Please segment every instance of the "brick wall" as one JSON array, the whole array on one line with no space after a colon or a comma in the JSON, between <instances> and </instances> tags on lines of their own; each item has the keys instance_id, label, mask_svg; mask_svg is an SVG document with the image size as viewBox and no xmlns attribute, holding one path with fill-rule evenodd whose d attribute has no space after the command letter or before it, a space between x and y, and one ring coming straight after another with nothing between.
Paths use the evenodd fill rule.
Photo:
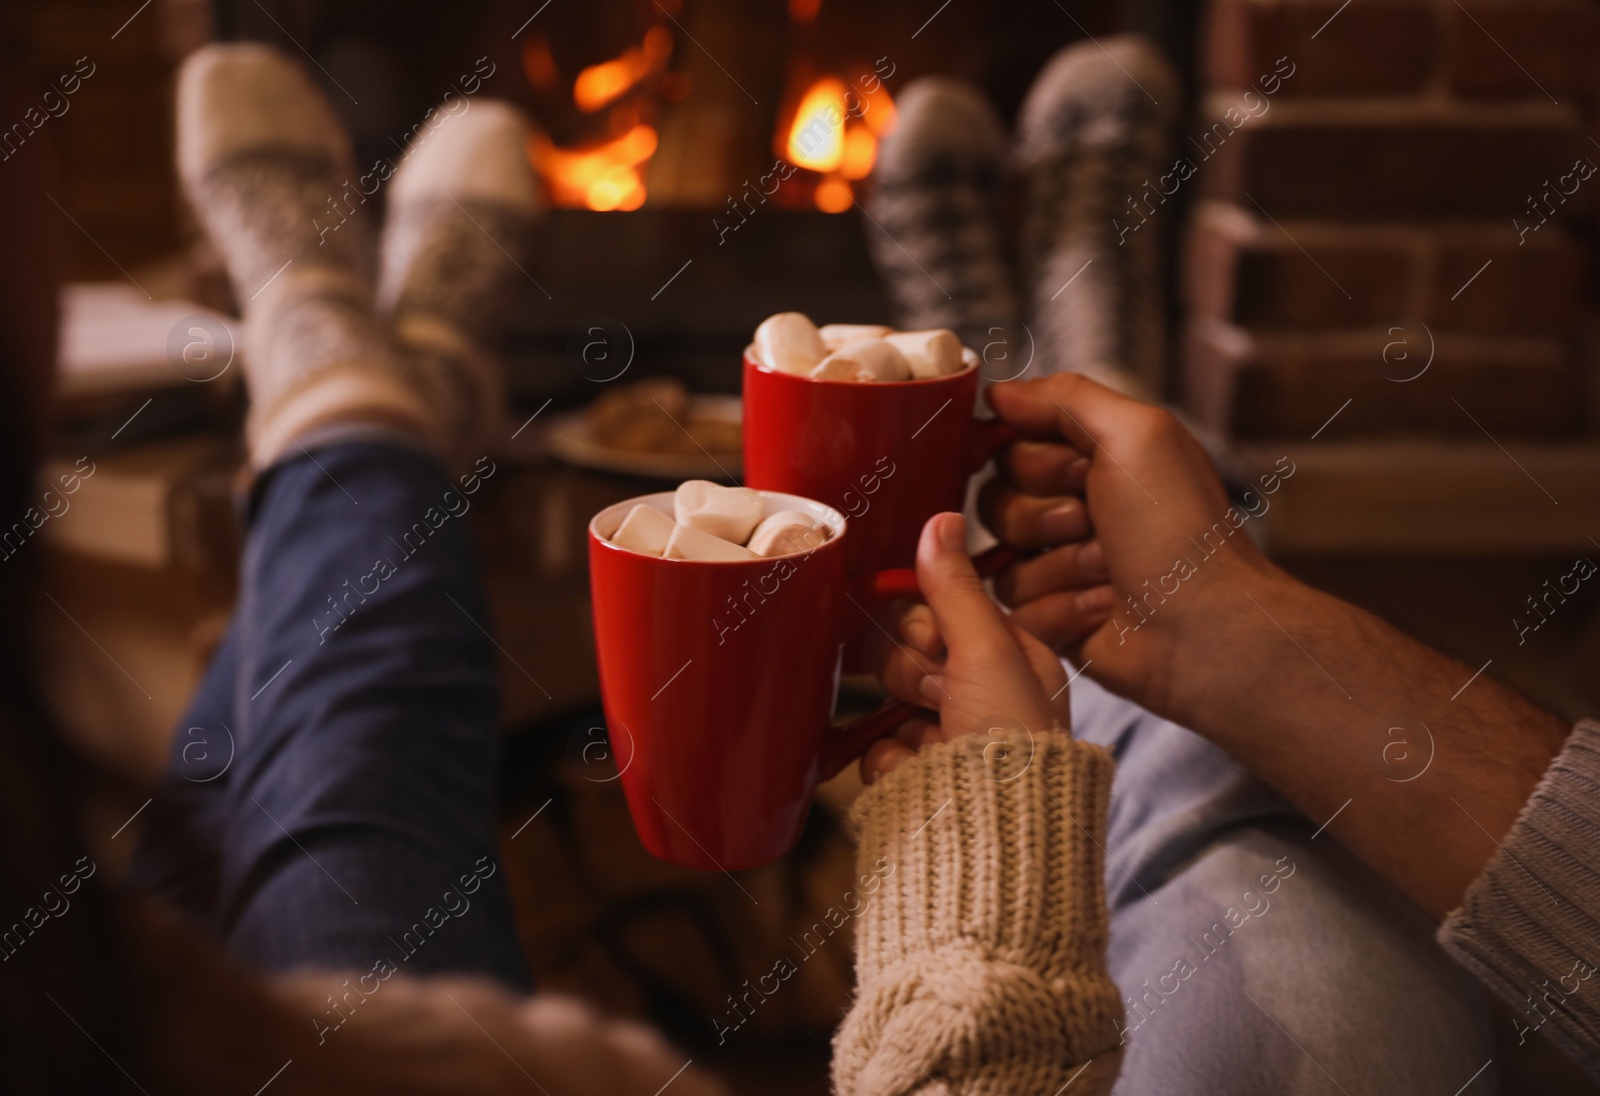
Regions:
<instances>
[{"instance_id":1,"label":"brick wall","mask_svg":"<svg viewBox=\"0 0 1600 1096\"><path fill-rule=\"evenodd\" d=\"M16 129L16 137L29 136L18 154L37 155L39 142L54 143L61 180L51 195L77 223L62 222L60 238L67 250L69 279L121 279L124 273L175 249L179 245L177 189L172 166L170 77L180 52L196 44L179 37L186 21L193 22L201 5L194 0L160 0L146 9L117 0L54 0L47 4L18 5L14 30L24 60L23 85L41 90L57 86L64 74L88 74L57 114L44 121L38 137ZM29 124L40 126L37 113Z\"/></svg>"},{"instance_id":2,"label":"brick wall","mask_svg":"<svg viewBox=\"0 0 1600 1096\"><path fill-rule=\"evenodd\" d=\"M1351 0L1214 0L1209 12L1202 67L1206 91L1197 131L1181 140L1200 198L1186 241L1182 280L1187 323L1182 352L1185 399L1203 421L1241 437L1308 437L1339 410L1323 438L1402 433L1471 437L1556 437L1586 431L1589 383L1581 329L1593 262L1600 156L1594 120L1600 93L1600 6L1585 0Z\"/></svg>"}]
</instances>

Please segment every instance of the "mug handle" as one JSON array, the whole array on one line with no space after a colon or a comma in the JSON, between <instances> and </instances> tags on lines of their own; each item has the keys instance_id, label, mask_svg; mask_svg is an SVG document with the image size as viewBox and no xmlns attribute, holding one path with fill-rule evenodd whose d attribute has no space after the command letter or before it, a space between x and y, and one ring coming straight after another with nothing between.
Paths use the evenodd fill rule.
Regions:
<instances>
[{"instance_id":1,"label":"mug handle","mask_svg":"<svg viewBox=\"0 0 1600 1096\"><path fill-rule=\"evenodd\" d=\"M872 744L891 733L902 724L926 710L907 702L891 699L869 714L842 727L831 729L824 741L821 760L821 781L831 779L868 750ZM873 574L868 592L873 599L882 601L900 597L921 597L913 569L892 569ZM974 558L974 565L980 577L990 577L1009 567L1021 557L1016 549L1000 544Z\"/></svg>"},{"instance_id":2,"label":"mug handle","mask_svg":"<svg viewBox=\"0 0 1600 1096\"><path fill-rule=\"evenodd\" d=\"M873 575L867 593L876 600L883 601L901 597L922 597L914 569L885 569ZM1002 544L991 548L974 557L973 564L979 576L985 578L991 577L1008 568L1022 557L1017 549Z\"/></svg>"},{"instance_id":3,"label":"mug handle","mask_svg":"<svg viewBox=\"0 0 1600 1096\"><path fill-rule=\"evenodd\" d=\"M821 756L820 780L825 781L833 778L861 756L876 742L890 734L901 725L925 710L909 703L891 699L869 714L842 727L831 729L824 743Z\"/></svg>"}]
</instances>

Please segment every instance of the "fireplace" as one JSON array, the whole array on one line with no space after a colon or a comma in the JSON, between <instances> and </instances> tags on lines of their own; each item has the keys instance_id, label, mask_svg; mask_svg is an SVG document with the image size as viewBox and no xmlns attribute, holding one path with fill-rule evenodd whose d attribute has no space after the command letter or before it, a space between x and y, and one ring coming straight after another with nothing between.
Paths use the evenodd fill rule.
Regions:
<instances>
[{"instance_id":1,"label":"fireplace","mask_svg":"<svg viewBox=\"0 0 1600 1096\"><path fill-rule=\"evenodd\" d=\"M467 73L484 74L471 94L508 98L524 107L540 128L528 150L550 206L507 353L518 398L526 404L584 402L595 394L575 358L581 333L599 325L631 344L630 377L672 372L700 391L737 391L740 351L761 317L795 308L825 321L878 321L888 310L868 257L866 233L877 231L860 212L880 140L893 126L897 91L918 75L937 72L973 80L1009 115L1039 66L1062 44L1112 26L1111 3L939 3L935 0L599 0L582 4L487 0L452 5L448 16L423 1L274 4L270 16L251 0L226 0L217 11L222 36L259 38L309 53L331 82L330 99L347 117L362 161L392 156L413 124Z\"/></svg>"}]
</instances>

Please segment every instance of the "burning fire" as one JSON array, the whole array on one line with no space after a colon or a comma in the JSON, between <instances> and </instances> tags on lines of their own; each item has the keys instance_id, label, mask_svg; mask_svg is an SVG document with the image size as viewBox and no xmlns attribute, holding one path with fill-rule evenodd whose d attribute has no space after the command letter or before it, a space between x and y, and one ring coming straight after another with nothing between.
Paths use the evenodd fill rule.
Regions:
<instances>
[{"instance_id":1,"label":"burning fire","mask_svg":"<svg viewBox=\"0 0 1600 1096\"><path fill-rule=\"evenodd\" d=\"M573 99L579 109L587 113L593 113L620 98L663 64L671 54L673 47L672 34L664 27L656 26L647 31L642 46L628 49L618 58L586 68L579 73L573 88Z\"/></svg>"},{"instance_id":2,"label":"burning fire","mask_svg":"<svg viewBox=\"0 0 1600 1096\"><path fill-rule=\"evenodd\" d=\"M575 149L558 147L542 132L529 139L528 156L548 186L555 205L605 211L638 209L647 197L641 170L657 149L657 131L643 120L639 106L618 102L664 69L674 47L671 32L661 25L648 29L640 46L627 49L619 57L582 69L571 87L573 104L584 114L593 114L617 103L607 116L612 136L598 143ZM534 37L525 45L523 61L532 82L539 87L555 87L555 63L544 40Z\"/></svg>"},{"instance_id":3,"label":"burning fire","mask_svg":"<svg viewBox=\"0 0 1600 1096\"><path fill-rule=\"evenodd\" d=\"M845 89L842 82L831 77L818 80L802 97L791 126L786 148L787 157L797 166L824 173L834 171L840 165L844 144L842 130L833 120L845 118Z\"/></svg>"},{"instance_id":4,"label":"burning fire","mask_svg":"<svg viewBox=\"0 0 1600 1096\"><path fill-rule=\"evenodd\" d=\"M651 126L640 123L622 135L595 147L573 150L559 148L540 132L531 139L529 154L536 168L549 184L555 204L602 211L638 209L647 196L639 168L657 151L657 133Z\"/></svg>"},{"instance_id":5,"label":"burning fire","mask_svg":"<svg viewBox=\"0 0 1600 1096\"><path fill-rule=\"evenodd\" d=\"M829 213L847 211L854 202L855 191L851 183L868 177L875 162L878 139L892 127L895 117L894 105L886 89L879 82L873 91L847 89L842 81L830 75L814 81L801 98L784 143L784 154L797 166L824 175L814 191L813 200L818 209Z\"/></svg>"}]
</instances>

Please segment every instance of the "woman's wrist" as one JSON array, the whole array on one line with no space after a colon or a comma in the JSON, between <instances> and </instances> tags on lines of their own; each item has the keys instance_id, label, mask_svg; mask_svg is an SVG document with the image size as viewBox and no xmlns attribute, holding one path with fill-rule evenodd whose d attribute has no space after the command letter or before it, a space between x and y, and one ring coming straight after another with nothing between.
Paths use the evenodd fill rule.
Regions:
<instances>
[{"instance_id":1,"label":"woman's wrist","mask_svg":"<svg viewBox=\"0 0 1600 1096\"><path fill-rule=\"evenodd\" d=\"M869 918L858 939L858 969L862 980L919 952L961 939L970 939L1013 960L1045 966L1099 964L1105 941L1102 853L1113 761L1100 746L1076 741L1059 729L996 735L974 734L927 745L864 793L852 810L861 864L883 878L882 908Z\"/></svg>"},{"instance_id":2,"label":"woman's wrist","mask_svg":"<svg viewBox=\"0 0 1600 1096\"><path fill-rule=\"evenodd\" d=\"M855 947L858 984L854 1006L835 1037L834 1072L837 1092L901 1091L883 1084L884 1070L903 1071L905 1059L939 1062L954 1091L969 1091L967 1077L1003 1073L1049 1080L1026 1091L1058 1092L1097 1058L1114 1073L1123 1006L1105 965L1108 919L1104 890L1104 847L1113 763L1105 749L1051 730L1017 743L995 743L974 734L927 746L865 792L851 812L859 836L858 867L870 903L858 915Z\"/></svg>"}]
</instances>

